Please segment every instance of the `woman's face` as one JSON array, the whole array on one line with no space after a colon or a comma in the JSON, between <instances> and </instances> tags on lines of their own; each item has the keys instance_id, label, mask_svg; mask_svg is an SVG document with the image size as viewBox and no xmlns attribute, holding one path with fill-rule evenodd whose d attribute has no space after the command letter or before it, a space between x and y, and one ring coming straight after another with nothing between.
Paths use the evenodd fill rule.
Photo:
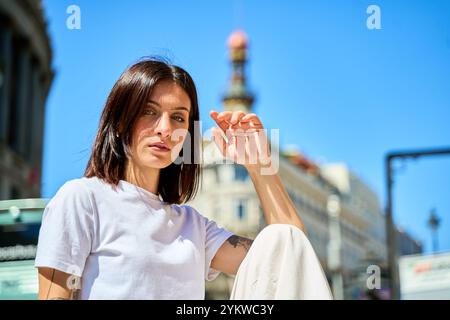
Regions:
<instances>
[{"instance_id":1,"label":"woman's face","mask_svg":"<svg viewBox=\"0 0 450 320\"><path fill-rule=\"evenodd\" d=\"M176 158L181 150L189 128L189 117L191 106L189 95L180 86L173 82L169 81L161 81L156 84L151 95L143 108L132 133L132 141L131 145L132 157L131 161L140 167L156 168L160 169L169 166Z\"/></svg>"}]
</instances>

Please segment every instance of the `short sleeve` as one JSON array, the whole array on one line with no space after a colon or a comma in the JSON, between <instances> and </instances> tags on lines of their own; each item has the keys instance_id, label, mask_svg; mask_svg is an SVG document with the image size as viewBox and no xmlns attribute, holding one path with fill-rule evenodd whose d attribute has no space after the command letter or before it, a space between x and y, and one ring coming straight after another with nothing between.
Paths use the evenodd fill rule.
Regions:
<instances>
[{"instance_id":1,"label":"short sleeve","mask_svg":"<svg viewBox=\"0 0 450 320\"><path fill-rule=\"evenodd\" d=\"M215 279L221 272L211 267L211 263L217 251L228 238L233 235L233 233L223 228L218 226L216 222L205 217L206 232L205 255L206 270L205 277L206 281L211 281Z\"/></svg>"},{"instance_id":2,"label":"short sleeve","mask_svg":"<svg viewBox=\"0 0 450 320\"><path fill-rule=\"evenodd\" d=\"M38 239L38 244L35 262L35 267L48 267L81 277L86 260L91 250L91 244L93 236L93 211L89 196L88 190L81 184L79 178L65 183L47 205L44 211Z\"/></svg>"}]
</instances>

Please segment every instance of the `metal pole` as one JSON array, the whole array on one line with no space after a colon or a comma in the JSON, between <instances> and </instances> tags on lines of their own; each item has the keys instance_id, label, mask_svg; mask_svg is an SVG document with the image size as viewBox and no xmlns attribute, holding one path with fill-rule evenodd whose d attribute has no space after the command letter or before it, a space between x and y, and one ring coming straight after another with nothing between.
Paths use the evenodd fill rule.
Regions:
<instances>
[{"instance_id":1,"label":"metal pole","mask_svg":"<svg viewBox=\"0 0 450 320\"><path fill-rule=\"evenodd\" d=\"M393 202L392 187L394 183L394 178L392 170L392 161L397 158L401 158L405 159L410 158L416 159L425 156L450 155L450 148L446 148L417 150L389 152L386 157L386 182L387 194L386 217L386 231L388 251L388 259L390 274L391 299L400 299L399 289L400 289L398 268L397 261L397 251L398 247L397 240L397 234L393 219Z\"/></svg>"},{"instance_id":2,"label":"metal pole","mask_svg":"<svg viewBox=\"0 0 450 320\"><path fill-rule=\"evenodd\" d=\"M392 161L393 157L387 155L386 162L386 173L387 181L386 179L387 195L386 220L386 231L388 251L388 259L390 278L390 285L391 299L399 300L399 280L397 264L397 235L395 225L393 220L392 207L393 200L392 191L393 180L392 175Z\"/></svg>"},{"instance_id":3,"label":"metal pole","mask_svg":"<svg viewBox=\"0 0 450 320\"><path fill-rule=\"evenodd\" d=\"M327 209L329 217L329 233L328 256L328 267L332 275L332 286L333 296L335 300L344 300L344 288L342 272L341 253L341 237L340 220L339 216L341 210L339 197L333 194L328 197L327 205Z\"/></svg>"},{"instance_id":4,"label":"metal pole","mask_svg":"<svg viewBox=\"0 0 450 320\"><path fill-rule=\"evenodd\" d=\"M436 214L435 209L431 209L430 216L428 222L429 227L430 227L432 239L433 252L435 253L439 250L438 241L438 229L440 224L440 220L438 216Z\"/></svg>"},{"instance_id":5,"label":"metal pole","mask_svg":"<svg viewBox=\"0 0 450 320\"><path fill-rule=\"evenodd\" d=\"M433 252L436 253L439 251L438 238L437 230L435 230L433 235Z\"/></svg>"}]
</instances>

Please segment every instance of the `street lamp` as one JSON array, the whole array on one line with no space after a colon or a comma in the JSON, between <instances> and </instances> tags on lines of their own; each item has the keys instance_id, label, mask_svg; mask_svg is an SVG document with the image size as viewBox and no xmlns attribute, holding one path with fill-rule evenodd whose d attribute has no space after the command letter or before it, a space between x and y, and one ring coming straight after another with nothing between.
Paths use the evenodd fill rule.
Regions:
<instances>
[{"instance_id":1,"label":"street lamp","mask_svg":"<svg viewBox=\"0 0 450 320\"><path fill-rule=\"evenodd\" d=\"M430 211L430 215L428 221L428 226L430 227L432 235L433 247L433 252L437 252L439 247L438 244L438 236L437 231L440 225L440 218L436 215L436 211L434 208Z\"/></svg>"},{"instance_id":2,"label":"street lamp","mask_svg":"<svg viewBox=\"0 0 450 320\"><path fill-rule=\"evenodd\" d=\"M445 148L423 150L401 151L389 152L386 156L385 160L386 170L386 188L387 192L386 215L386 229L388 253L388 261L390 273L390 279L391 299L399 299L399 280L397 256L397 246L398 246L395 227L393 219L393 192L394 178L393 161L396 159L417 159L423 157L446 155L450 155L450 147Z\"/></svg>"},{"instance_id":3,"label":"street lamp","mask_svg":"<svg viewBox=\"0 0 450 320\"><path fill-rule=\"evenodd\" d=\"M343 301L344 297L341 256L341 239L340 218L339 218L341 210L340 200L338 196L333 194L328 197L327 208L329 219L329 233L328 256L328 267L332 275L332 287L334 299Z\"/></svg>"}]
</instances>

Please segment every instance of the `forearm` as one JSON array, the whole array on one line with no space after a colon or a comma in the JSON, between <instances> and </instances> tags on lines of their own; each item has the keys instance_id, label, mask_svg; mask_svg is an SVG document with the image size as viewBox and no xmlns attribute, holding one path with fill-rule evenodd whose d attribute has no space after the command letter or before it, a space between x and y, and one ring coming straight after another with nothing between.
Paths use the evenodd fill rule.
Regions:
<instances>
[{"instance_id":1,"label":"forearm","mask_svg":"<svg viewBox=\"0 0 450 320\"><path fill-rule=\"evenodd\" d=\"M76 279L72 275L50 268L39 268L38 276L39 284L38 300L79 300L80 289L75 286L70 285L68 289L68 284L72 284L71 279Z\"/></svg>"},{"instance_id":2,"label":"forearm","mask_svg":"<svg viewBox=\"0 0 450 320\"><path fill-rule=\"evenodd\" d=\"M264 214L265 220L267 224L291 224L296 226L302 230L306 235L306 231L303 223L293 203L284 187L278 174L268 175L262 175L261 172L260 167L256 166L248 166L247 169L254 185L260 200Z\"/></svg>"}]
</instances>

